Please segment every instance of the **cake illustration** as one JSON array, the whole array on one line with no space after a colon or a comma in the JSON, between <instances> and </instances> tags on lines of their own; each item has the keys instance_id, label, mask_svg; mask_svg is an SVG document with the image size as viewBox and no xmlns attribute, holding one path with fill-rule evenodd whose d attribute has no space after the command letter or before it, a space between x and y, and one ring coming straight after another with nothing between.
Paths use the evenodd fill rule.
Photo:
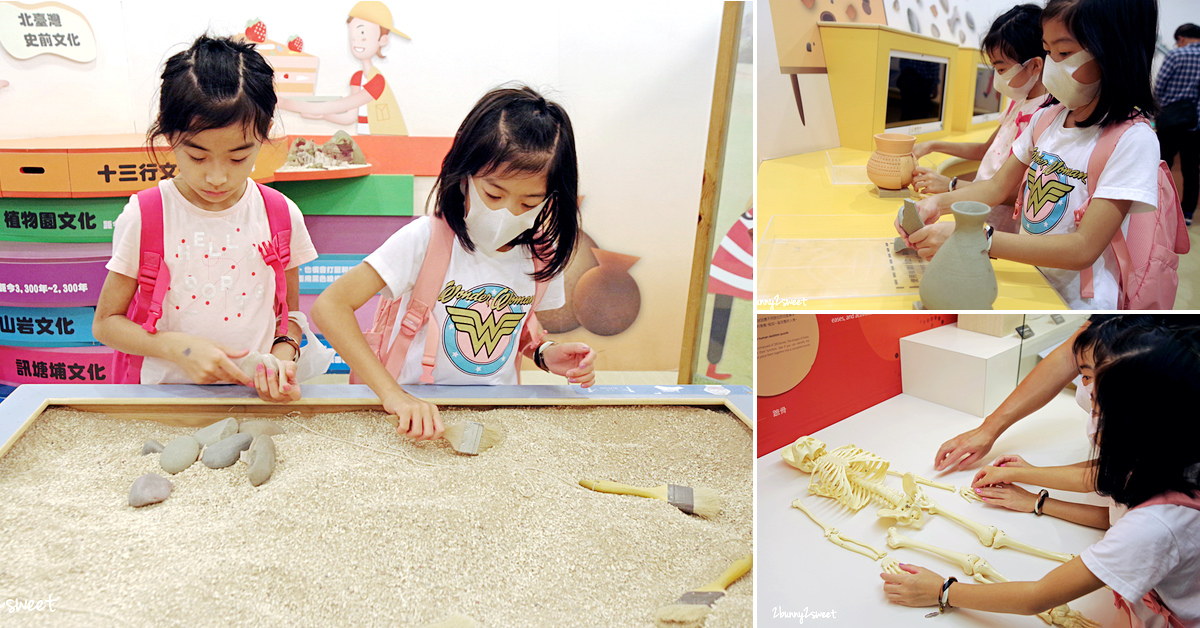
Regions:
<instances>
[{"instance_id":1,"label":"cake illustration","mask_svg":"<svg viewBox=\"0 0 1200 628\"><path fill-rule=\"evenodd\" d=\"M303 52L303 40L298 36L292 36L286 44L266 38L266 25L260 20L256 18L249 21L245 33L234 38L255 43L257 51L264 57L274 70L275 89L277 93L292 95L311 96L315 94L315 85L319 61L316 56Z\"/></svg>"},{"instance_id":2,"label":"cake illustration","mask_svg":"<svg viewBox=\"0 0 1200 628\"><path fill-rule=\"evenodd\" d=\"M278 168L276 172L292 172L296 171L340 169L366 165L365 155L351 137L344 131L338 131L332 138L323 144L301 137L296 138L289 149L286 164Z\"/></svg>"}]
</instances>

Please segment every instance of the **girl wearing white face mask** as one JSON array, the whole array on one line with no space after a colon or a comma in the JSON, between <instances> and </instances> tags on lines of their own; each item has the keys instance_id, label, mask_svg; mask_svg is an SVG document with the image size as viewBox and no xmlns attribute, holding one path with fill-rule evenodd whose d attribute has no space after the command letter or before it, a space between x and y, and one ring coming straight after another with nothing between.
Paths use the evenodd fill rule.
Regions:
<instances>
[{"instance_id":1,"label":"girl wearing white face mask","mask_svg":"<svg viewBox=\"0 0 1200 628\"><path fill-rule=\"evenodd\" d=\"M425 371L422 359L428 333L439 335L432 375L433 383L455 385L516 384L521 354L534 360L538 366L587 388L594 382L594 350L582 343L521 343L531 309L550 310L565 305L564 274L579 232L577 165L572 126L564 110L527 87L492 90L477 103L457 131L437 181L435 216L417 219L396 232L380 248L326 289L312 307L312 316L346 363L380 398L385 409L397 419L397 432L416 439L439 438L444 429L436 406L407 394L400 386L417 383ZM416 333L398 377L390 373L368 344L353 314L381 290L386 298L402 299L401 309L406 309L435 229L434 221L443 221L454 241L436 302L430 305L428 320ZM534 297L543 283L540 304Z\"/></svg>"},{"instance_id":2,"label":"girl wearing white face mask","mask_svg":"<svg viewBox=\"0 0 1200 628\"><path fill-rule=\"evenodd\" d=\"M1200 340L1195 329L1142 328L1129 330L1117 337L1096 373L1095 400L1099 426L1095 464L1088 476L1091 489L1130 509L1114 525L1095 525L1106 530L1102 539L1036 581L975 584L947 579L925 568L901 564L905 574L880 574L888 601L907 606L934 606L1030 615L1049 610L1109 586L1117 609L1108 626L1200 627L1200 452L1194 444L1200 439L1200 422L1174 416L1182 409L1191 408L1200 390L1195 374L1200 368ZM1066 510L1066 504L1042 497L1034 505L1034 512L1080 521ZM1103 507L1083 506L1092 510L1096 519L1105 516Z\"/></svg>"},{"instance_id":3,"label":"girl wearing white face mask","mask_svg":"<svg viewBox=\"0 0 1200 628\"><path fill-rule=\"evenodd\" d=\"M1094 403L1094 381L1096 373L1106 364L1119 357L1139 350L1171 326L1187 327L1196 325L1196 317L1180 316L1122 315L1091 324L1078 335L1072 345L1080 376L1077 380L1076 402L1089 415L1087 433L1093 445L1097 443L1097 414ZM1014 485L1020 483L1067 491L1088 492L1092 490L1095 460L1054 467L1040 467L1029 464L1021 456L1009 454L1000 457L976 474L973 484L977 493L991 504L1023 512L1032 512L1039 495ZM1104 508L1053 499L1048 496L1045 500L1050 509L1042 508L1043 513L1105 530L1125 513L1126 508L1110 500L1110 506Z\"/></svg>"},{"instance_id":4,"label":"girl wearing white face mask","mask_svg":"<svg viewBox=\"0 0 1200 628\"><path fill-rule=\"evenodd\" d=\"M1119 229L1126 232L1130 212L1154 211L1158 202L1159 141L1148 124L1138 122L1124 132L1101 172L1089 186L1089 159L1104 129L1158 111L1150 86L1150 69L1157 29L1156 0L1049 0L1042 14L1042 42L1048 53L1041 79L1048 92L1065 107L1045 109L1036 114L1029 129L1038 128L1042 116L1053 116L1033 145L1034 132L1024 133L1013 143L1012 154L992 178L961 190L924 199L918 207L927 226L908 238L924 258L932 258L953 229L953 222L934 224L956 201L973 200L996 206L1020 188L1024 191L1020 212L1021 228L1018 234L996 233L989 238L990 256L1036 265L1069 308L1116 310L1122 301L1121 271L1110 245Z\"/></svg>"},{"instance_id":5,"label":"girl wearing white face mask","mask_svg":"<svg viewBox=\"0 0 1200 628\"><path fill-rule=\"evenodd\" d=\"M1046 53L1041 44L1041 7L1032 3L1014 7L995 19L982 41L982 47L994 70L992 81L995 89L1011 99L998 126L986 142L964 143L936 140L918 143L913 152L919 158L934 151L981 162L975 175L951 179L932 169L917 167L913 184L923 193L942 193L966 187L973 181L989 180L1000 168L1011 153L1012 144L1028 125L1033 115L1046 101L1047 92L1041 79ZM998 230L1015 233L1020 224L1011 218L1014 196L1008 202L994 208L987 221Z\"/></svg>"}]
</instances>

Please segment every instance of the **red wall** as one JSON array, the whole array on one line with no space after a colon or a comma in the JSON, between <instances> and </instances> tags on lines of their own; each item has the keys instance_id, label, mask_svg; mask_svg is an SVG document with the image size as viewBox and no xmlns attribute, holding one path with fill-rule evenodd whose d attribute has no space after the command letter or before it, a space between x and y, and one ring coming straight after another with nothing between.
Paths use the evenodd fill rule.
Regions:
<instances>
[{"instance_id":1,"label":"red wall","mask_svg":"<svg viewBox=\"0 0 1200 628\"><path fill-rule=\"evenodd\" d=\"M758 455L763 456L789 444L799 437L813 433L892 397L902 393L899 338L957 321L957 315L914 314L857 315L853 314L799 315L815 317L819 336L815 359L809 372L791 390L772 396L758 396L757 401L756 426Z\"/></svg>"}]
</instances>

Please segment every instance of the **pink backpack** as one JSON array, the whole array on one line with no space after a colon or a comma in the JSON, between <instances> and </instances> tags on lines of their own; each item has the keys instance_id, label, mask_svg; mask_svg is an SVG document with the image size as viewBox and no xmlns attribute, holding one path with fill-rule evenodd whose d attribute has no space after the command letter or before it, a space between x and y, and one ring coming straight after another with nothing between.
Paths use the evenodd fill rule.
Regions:
<instances>
[{"instance_id":1,"label":"pink backpack","mask_svg":"<svg viewBox=\"0 0 1200 628\"><path fill-rule=\"evenodd\" d=\"M170 282L170 275L165 259L163 236L163 203L161 191L157 187L137 192L141 221L138 285L127 311L127 317L151 334L156 333L157 322L162 316L162 304ZM273 268L275 276L275 309L279 322L276 335L287 335L288 325L287 287L284 271L290 261L291 218L285 197L276 190L256 182L265 203L272 239L257 246L265 262ZM140 383L140 373L144 357L115 351L114 370L114 383Z\"/></svg>"},{"instance_id":2,"label":"pink backpack","mask_svg":"<svg viewBox=\"0 0 1200 628\"><path fill-rule=\"evenodd\" d=\"M1200 494L1189 495L1176 491L1171 491L1152 498L1136 506L1130 510L1152 505L1180 505L1196 510L1200 510ZM1118 610L1117 615L1111 625L1115 627L1145 628L1144 624L1134 611L1132 604L1114 590L1114 603ZM1142 601L1152 612L1161 617L1169 628L1183 628L1183 622L1163 602L1156 590L1152 590L1143 597Z\"/></svg>"},{"instance_id":3,"label":"pink backpack","mask_svg":"<svg viewBox=\"0 0 1200 628\"><path fill-rule=\"evenodd\" d=\"M400 328L390 348L387 343L392 335L400 305L401 299L380 299L374 317L372 329L364 333L368 345L394 379L399 378L410 346L416 334L429 320L448 268L455 238L455 234L443 219L430 216L431 230L430 242L412 291L412 296L400 324ZM546 333L536 319L535 311L545 292L547 281L537 281L534 297L520 336L519 351L523 352L540 345ZM434 384L433 375L440 333L426 333L420 381L425 384ZM350 384L363 384L361 380L352 369L350 376ZM535 270L540 271L546 264L534 255ZM520 368L518 367L518 383L520 379Z\"/></svg>"},{"instance_id":4,"label":"pink backpack","mask_svg":"<svg viewBox=\"0 0 1200 628\"><path fill-rule=\"evenodd\" d=\"M1110 245L1118 262L1121 295L1118 307L1123 310L1169 310L1173 308L1178 286L1178 256L1190 251L1190 243L1177 191L1168 165L1160 160L1158 176L1158 199L1156 211L1129 214L1128 239L1118 228ZM1089 159L1087 185L1089 198L1075 212L1075 225L1079 224L1095 192L1101 174L1124 132L1141 121L1135 119L1104 129ZM1064 107L1061 103L1044 110L1032 130L1031 140L1034 145ZM1091 266L1081 271L1081 298L1092 298L1094 294L1092 270ZM1014 218L1019 220L1026 187L1024 182L1019 188Z\"/></svg>"}]
</instances>

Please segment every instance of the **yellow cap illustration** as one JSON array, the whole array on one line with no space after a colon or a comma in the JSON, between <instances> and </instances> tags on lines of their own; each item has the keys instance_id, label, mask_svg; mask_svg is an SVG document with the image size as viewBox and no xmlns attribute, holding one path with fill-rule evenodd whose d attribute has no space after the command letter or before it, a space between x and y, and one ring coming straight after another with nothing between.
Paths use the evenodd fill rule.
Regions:
<instances>
[{"instance_id":1,"label":"yellow cap illustration","mask_svg":"<svg viewBox=\"0 0 1200 628\"><path fill-rule=\"evenodd\" d=\"M349 17L354 18L356 17L378 25L406 39L412 38L394 28L392 15L390 11L383 2L375 0L363 0L354 5L349 13Z\"/></svg>"}]
</instances>

